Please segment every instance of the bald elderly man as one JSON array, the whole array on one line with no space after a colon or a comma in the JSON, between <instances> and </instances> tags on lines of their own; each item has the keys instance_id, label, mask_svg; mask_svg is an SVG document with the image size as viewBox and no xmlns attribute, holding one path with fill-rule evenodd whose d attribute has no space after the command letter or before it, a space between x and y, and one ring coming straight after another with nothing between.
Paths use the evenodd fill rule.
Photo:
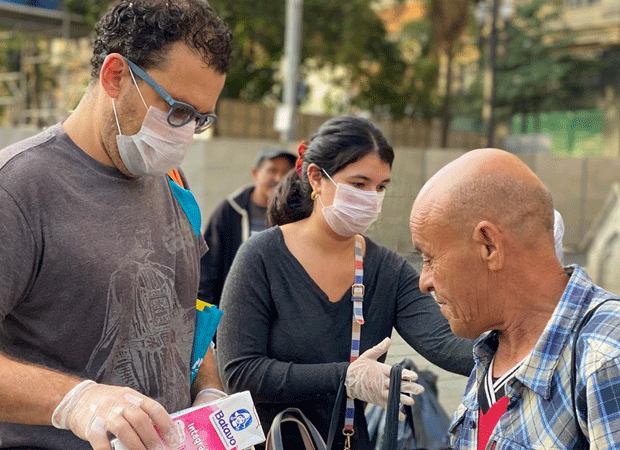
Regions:
<instances>
[{"instance_id":1,"label":"bald elderly man","mask_svg":"<svg viewBox=\"0 0 620 450\"><path fill-rule=\"evenodd\" d=\"M420 281L421 291L432 292L455 334L477 340L474 349L476 363L450 430L452 447L456 449L532 449L620 448L620 300L594 284L578 265L563 267L558 260L554 246L554 212L549 192L533 172L516 156L497 149L482 149L469 152L441 169L424 185L413 205L410 221L412 240L424 260ZM571 390L571 357L576 336L576 418ZM603 302L577 335L574 330L586 313Z\"/></svg>"}]
</instances>

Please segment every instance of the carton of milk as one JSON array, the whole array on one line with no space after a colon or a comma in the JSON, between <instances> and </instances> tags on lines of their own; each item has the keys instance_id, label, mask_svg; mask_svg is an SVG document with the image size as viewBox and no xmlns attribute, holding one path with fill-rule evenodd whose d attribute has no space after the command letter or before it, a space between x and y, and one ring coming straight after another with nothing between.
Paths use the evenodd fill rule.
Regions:
<instances>
[{"instance_id":1,"label":"carton of milk","mask_svg":"<svg viewBox=\"0 0 620 450\"><path fill-rule=\"evenodd\" d=\"M249 391L243 391L209 403L190 408L171 414L172 419L179 434L185 440L176 450L241 450L265 441L265 437ZM112 450L128 450L115 438L111 442Z\"/></svg>"}]
</instances>

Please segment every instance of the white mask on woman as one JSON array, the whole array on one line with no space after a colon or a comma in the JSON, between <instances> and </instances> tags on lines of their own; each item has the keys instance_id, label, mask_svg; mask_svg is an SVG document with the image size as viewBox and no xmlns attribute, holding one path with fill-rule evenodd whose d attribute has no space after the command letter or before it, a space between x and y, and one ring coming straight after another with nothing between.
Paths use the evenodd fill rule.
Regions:
<instances>
[{"instance_id":1,"label":"white mask on woman","mask_svg":"<svg viewBox=\"0 0 620 450\"><path fill-rule=\"evenodd\" d=\"M167 113L152 106L148 107L138 87L138 92L147 110L142 126L138 133L133 135L122 135L115 105L114 99L112 99L114 113L119 133L116 137L120 157L129 172L138 176L142 175L161 176L180 165L193 138L195 127L194 120L180 127L173 127L167 122Z\"/></svg>"},{"instance_id":2,"label":"white mask on woman","mask_svg":"<svg viewBox=\"0 0 620 450\"><path fill-rule=\"evenodd\" d=\"M351 237L357 234L363 234L376 221L381 210L385 192L370 191L359 189L344 183L335 183L331 177L322 169L327 176L336 186L336 191L332 205L325 207L319 195L319 199L323 206L322 211L326 221L331 228L338 234L344 237Z\"/></svg>"}]
</instances>

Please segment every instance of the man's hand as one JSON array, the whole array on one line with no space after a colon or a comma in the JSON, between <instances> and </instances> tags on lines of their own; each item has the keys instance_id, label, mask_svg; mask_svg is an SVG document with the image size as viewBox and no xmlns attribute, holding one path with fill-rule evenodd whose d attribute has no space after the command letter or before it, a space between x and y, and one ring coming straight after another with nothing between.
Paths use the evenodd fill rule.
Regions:
<instances>
[{"instance_id":1,"label":"man's hand","mask_svg":"<svg viewBox=\"0 0 620 450\"><path fill-rule=\"evenodd\" d=\"M164 450L158 434L159 432L167 445L176 449L181 443L169 415L159 403L130 388L100 384L87 380L80 383L67 393L52 415L52 424L57 428L70 430L77 436L89 442L95 450L111 450L108 432L118 438L125 447L137 450Z\"/></svg>"}]
</instances>

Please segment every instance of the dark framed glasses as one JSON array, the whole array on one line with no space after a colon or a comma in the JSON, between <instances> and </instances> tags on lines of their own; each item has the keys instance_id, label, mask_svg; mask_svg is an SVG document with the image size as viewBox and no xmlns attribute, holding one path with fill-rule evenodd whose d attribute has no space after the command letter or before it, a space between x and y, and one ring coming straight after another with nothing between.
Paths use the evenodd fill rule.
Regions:
<instances>
[{"instance_id":1,"label":"dark framed glasses","mask_svg":"<svg viewBox=\"0 0 620 450\"><path fill-rule=\"evenodd\" d=\"M215 114L208 113L204 114L198 113L194 107L187 103L175 100L154 80L143 70L133 62L125 58L130 67L130 69L158 93L170 106L167 116L167 120L170 125L174 127L180 127L195 119L196 124L194 133L200 133L214 124L217 119Z\"/></svg>"}]
</instances>

